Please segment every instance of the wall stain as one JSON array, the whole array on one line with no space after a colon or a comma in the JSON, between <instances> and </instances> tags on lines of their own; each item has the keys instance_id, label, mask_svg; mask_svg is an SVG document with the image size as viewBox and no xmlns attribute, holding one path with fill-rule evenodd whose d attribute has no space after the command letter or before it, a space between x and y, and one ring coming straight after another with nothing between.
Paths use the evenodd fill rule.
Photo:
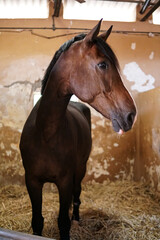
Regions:
<instances>
[{"instance_id":1,"label":"wall stain","mask_svg":"<svg viewBox=\"0 0 160 240\"><path fill-rule=\"evenodd\" d=\"M40 79L36 80L34 80L36 81L32 83L32 82L25 80L27 81L20 81L12 82L12 83L8 85L4 85L3 87L5 88L9 88L13 86L14 85L20 84L25 85L29 85L27 84L31 85L31 89L29 97L29 102L31 99L32 95L36 90L41 88L41 86L42 80Z\"/></svg>"}]
</instances>

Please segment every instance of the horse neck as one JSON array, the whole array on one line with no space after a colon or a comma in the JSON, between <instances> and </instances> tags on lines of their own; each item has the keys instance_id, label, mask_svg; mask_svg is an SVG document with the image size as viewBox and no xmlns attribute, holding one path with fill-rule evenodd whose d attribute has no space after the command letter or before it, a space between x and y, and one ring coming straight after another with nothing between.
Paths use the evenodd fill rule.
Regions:
<instances>
[{"instance_id":1,"label":"horse neck","mask_svg":"<svg viewBox=\"0 0 160 240\"><path fill-rule=\"evenodd\" d=\"M39 130L44 134L45 140L49 140L57 131L62 125L63 127L63 122L65 121L66 115L66 111L71 95L63 93L63 87L64 87L62 83L60 84L61 81L54 75L56 74L52 74L52 75L48 81L44 92L41 99L37 115L36 124Z\"/></svg>"}]
</instances>

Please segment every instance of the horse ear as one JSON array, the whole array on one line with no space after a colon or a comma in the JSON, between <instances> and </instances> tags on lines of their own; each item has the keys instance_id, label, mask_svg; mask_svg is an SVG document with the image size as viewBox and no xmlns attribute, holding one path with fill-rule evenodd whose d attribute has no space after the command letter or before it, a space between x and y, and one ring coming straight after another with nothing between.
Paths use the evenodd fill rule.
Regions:
<instances>
[{"instance_id":1,"label":"horse ear","mask_svg":"<svg viewBox=\"0 0 160 240\"><path fill-rule=\"evenodd\" d=\"M102 18L98 23L86 36L84 40L86 42L91 42L96 38L99 33L102 20Z\"/></svg>"},{"instance_id":2,"label":"horse ear","mask_svg":"<svg viewBox=\"0 0 160 240\"><path fill-rule=\"evenodd\" d=\"M99 37L103 39L105 42L107 40L112 30L113 26L112 24L111 27L105 32L98 36Z\"/></svg>"}]
</instances>

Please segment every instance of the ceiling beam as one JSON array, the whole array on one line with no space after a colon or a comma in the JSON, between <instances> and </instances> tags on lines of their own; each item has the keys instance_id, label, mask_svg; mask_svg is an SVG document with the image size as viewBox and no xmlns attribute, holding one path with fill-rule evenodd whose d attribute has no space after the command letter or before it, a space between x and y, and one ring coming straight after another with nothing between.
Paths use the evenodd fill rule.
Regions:
<instances>
[{"instance_id":1,"label":"ceiling beam","mask_svg":"<svg viewBox=\"0 0 160 240\"><path fill-rule=\"evenodd\" d=\"M55 17L59 17L60 9L62 1L63 0L55 0L54 3L54 12L53 16Z\"/></svg>"},{"instance_id":2,"label":"ceiling beam","mask_svg":"<svg viewBox=\"0 0 160 240\"><path fill-rule=\"evenodd\" d=\"M142 22L147 20L155 10L159 7L160 7L160 0L158 0L158 1L150 10L141 20Z\"/></svg>"},{"instance_id":3,"label":"ceiling beam","mask_svg":"<svg viewBox=\"0 0 160 240\"><path fill-rule=\"evenodd\" d=\"M140 14L143 14L146 10L150 4L150 1L152 0L146 0L140 11Z\"/></svg>"}]
</instances>

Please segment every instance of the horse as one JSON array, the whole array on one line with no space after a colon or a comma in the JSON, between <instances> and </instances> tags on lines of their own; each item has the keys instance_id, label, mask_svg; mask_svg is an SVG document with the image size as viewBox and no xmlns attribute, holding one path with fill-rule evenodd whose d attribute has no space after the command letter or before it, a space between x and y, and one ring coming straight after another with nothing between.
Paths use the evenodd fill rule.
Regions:
<instances>
[{"instance_id":1,"label":"horse","mask_svg":"<svg viewBox=\"0 0 160 240\"><path fill-rule=\"evenodd\" d=\"M44 77L42 81L41 97L32 110L24 126L21 137L20 144L21 155L25 172L25 181L32 205L32 224L33 234L38 235L42 235L43 224L44 220L42 214L42 190L44 183L48 182L55 183L58 189L60 206L59 208L58 223L59 232L61 240L70 240L70 234L71 220L79 221L79 213L81 186L81 182L84 177L86 170L86 165L91 149L92 142L91 135L91 119L90 108L82 103L75 103L70 101L71 96L74 94L83 102L88 104L99 112L105 117L111 120L114 130L118 133L122 133L131 129L134 123L136 115L136 107L134 101L122 82L117 58L113 51L106 41L111 33L112 26L105 32L99 34L102 20L100 20L96 26L86 34L81 34L64 43L56 52L47 69ZM73 202L73 211L71 219L69 216L69 208Z\"/></svg>"}]
</instances>

